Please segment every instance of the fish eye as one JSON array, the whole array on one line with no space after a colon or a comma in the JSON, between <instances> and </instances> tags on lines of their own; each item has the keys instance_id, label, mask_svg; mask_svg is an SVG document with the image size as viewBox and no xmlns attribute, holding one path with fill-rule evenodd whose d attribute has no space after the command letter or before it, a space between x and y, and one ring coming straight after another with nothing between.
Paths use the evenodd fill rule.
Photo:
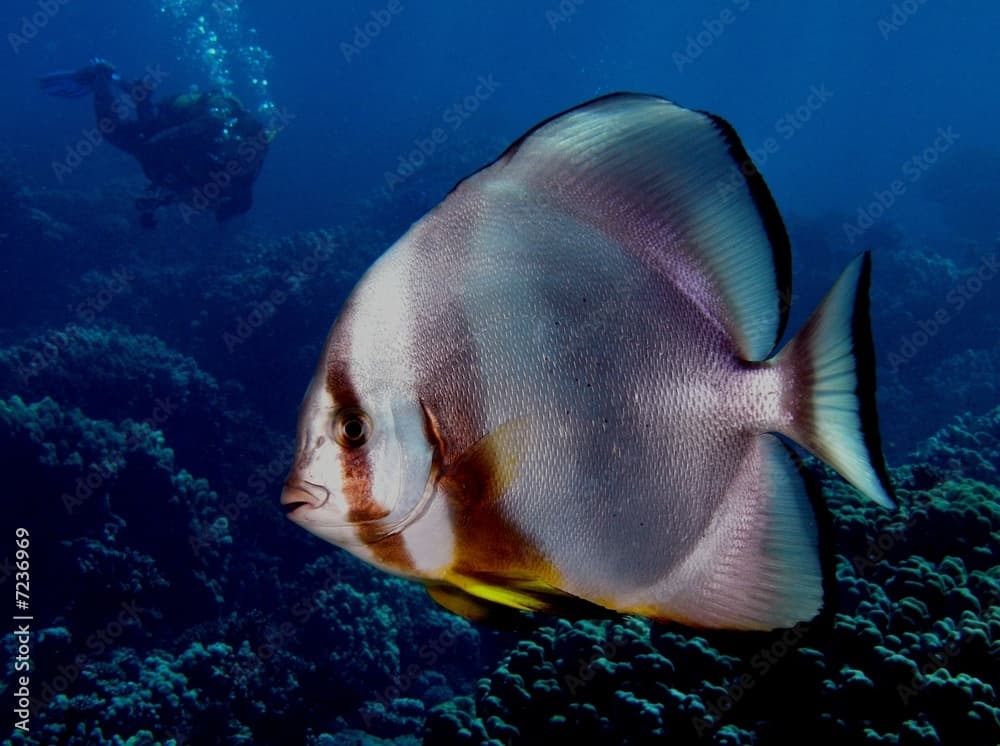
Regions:
<instances>
[{"instance_id":1,"label":"fish eye","mask_svg":"<svg viewBox=\"0 0 1000 746\"><path fill-rule=\"evenodd\" d=\"M342 447L351 449L360 447L368 441L371 433L371 424L370 419L365 412L356 408L343 409L336 414L333 430L335 439Z\"/></svg>"}]
</instances>

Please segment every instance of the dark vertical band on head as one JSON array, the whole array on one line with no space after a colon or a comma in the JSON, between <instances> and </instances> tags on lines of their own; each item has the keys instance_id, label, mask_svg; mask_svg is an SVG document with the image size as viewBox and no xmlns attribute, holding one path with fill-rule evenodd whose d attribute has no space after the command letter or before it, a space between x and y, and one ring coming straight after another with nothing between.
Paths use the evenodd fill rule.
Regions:
<instances>
[{"instance_id":1,"label":"dark vertical band on head","mask_svg":"<svg viewBox=\"0 0 1000 746\"><path fill-rule=\"evenodd\" d=\"M347 518L351 523L375 520L384 517L389 512L377 506L372 494L372 467L367 448L362 447L352 449L343 447L339 450L343 480L343 492L347 507ZM350 374L346 352L349 348L349 340L343 334L330 349L327 359L326 386L334 405L331 417L336 417L338 412L346 408L363 409Z\"/></svg>"},{"instance_id":2,"label":"dark vertical band on head","mask_svg":"<svg viewBox=\"0 0 1000 746\"><path fill-rule=\"evenodd\" d=\"M358 536L374 555L373 559L381 565L404 573L412 569L414 563L400 534L388 534L379 521L389 515L390 511L377 503L373 494L373 466L368 448L362 446L357 448L341 448L339 452L342 471L342 489L347 509L346 519L352 524L357 524ZM349 369L350 338L347 324L337 328L340 335L331 345L327 355L326 385L334 405L332 416L347 408L364 410Z\"/></svg>"}]
</instances>

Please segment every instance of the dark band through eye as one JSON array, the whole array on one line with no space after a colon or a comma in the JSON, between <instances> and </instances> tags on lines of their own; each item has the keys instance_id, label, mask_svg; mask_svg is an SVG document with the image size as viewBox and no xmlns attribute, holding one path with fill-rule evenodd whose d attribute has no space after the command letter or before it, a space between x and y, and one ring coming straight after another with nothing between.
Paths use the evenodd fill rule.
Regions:
<instances>
[{"instance_id":1,"label":"dark band through eye","mask_svg":"<svg viewBox=\"0 0 1000 746\"><path fill-rule=\"evenodd\" d=\"M355 448L364 445L370 436L371 428L369 417L362 411L355 408L343 410L336 415L334 426L334 434L338 443L345 448Z\"/></svg>"}]
</instances>

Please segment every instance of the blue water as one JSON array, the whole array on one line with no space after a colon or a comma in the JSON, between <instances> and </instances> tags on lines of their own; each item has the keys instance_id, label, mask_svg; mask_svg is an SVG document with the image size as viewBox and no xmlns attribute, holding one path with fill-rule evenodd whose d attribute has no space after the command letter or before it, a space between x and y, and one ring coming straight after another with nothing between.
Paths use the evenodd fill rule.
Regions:
<instances>
[{"instance_id":1,"label":"blue water","mask_svg":"<svg viewBox=\"0 0 1000 746\"><path fill-rule=\"evenodd\" d=\"M9 617L16 616L16 528L24 529L30 568L29 633L19 654L16 620L5 623L4 707L12 743L532 743L590 735L608 743L770 744L805 740L881 744L1000 744L1000 480L999 144L997 140L1000 9L920 0L811 4L734 1L612 4L590 0L504 3L318 2L8 0L0 11L0 112L0 457L6 479L0 577ZM325 336L347 294L370 263L452 187L542 118L614 90L654 93L732 122L774 195L792 237L795 289L790 330L795 331L852 256L868 248L873 254L872 310L883 443L900 499L896 513L869 505L831 475L819 472L830 513L831 594L826 621L789 632L718 635L630 619L592 622L528 617L513 631L469 623L433 605L421 588L373 570L285 521L277 500L292 458L298 406ZM79 67L99 55L132 79L156 71L155 98L197 87L231 92L273 132L250 212L218 225L211 214L164 207L153 230L140 227L132 202L147 184L134 158L95 137L92 100L47 98L36 79L47 72ZM15 713L22 685L32 705L27 720Z\"/></svg>"}]
</instances>

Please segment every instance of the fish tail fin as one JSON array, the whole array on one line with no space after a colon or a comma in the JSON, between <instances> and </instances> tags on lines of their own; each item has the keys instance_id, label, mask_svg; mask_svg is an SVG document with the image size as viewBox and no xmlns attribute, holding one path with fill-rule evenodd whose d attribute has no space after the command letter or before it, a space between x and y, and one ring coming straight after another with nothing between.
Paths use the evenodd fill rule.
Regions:
<instances>
[{"instance_id":1,"label":"fish tail fin","mask_svg":"<svg viewBox=\"0 0 1000 746\"><path fill-rule=\"evenodd\" d=\"M837 471L843 478L880 505L893 508L893 493L882 452L875 398L875 357L869 317L870 253L865 251L848 265L820 305L801 330L772 362L782 372L784 411L791 415L790 423L780 428L780 432L802 445Z\"/></svg>"}]
</instances>

